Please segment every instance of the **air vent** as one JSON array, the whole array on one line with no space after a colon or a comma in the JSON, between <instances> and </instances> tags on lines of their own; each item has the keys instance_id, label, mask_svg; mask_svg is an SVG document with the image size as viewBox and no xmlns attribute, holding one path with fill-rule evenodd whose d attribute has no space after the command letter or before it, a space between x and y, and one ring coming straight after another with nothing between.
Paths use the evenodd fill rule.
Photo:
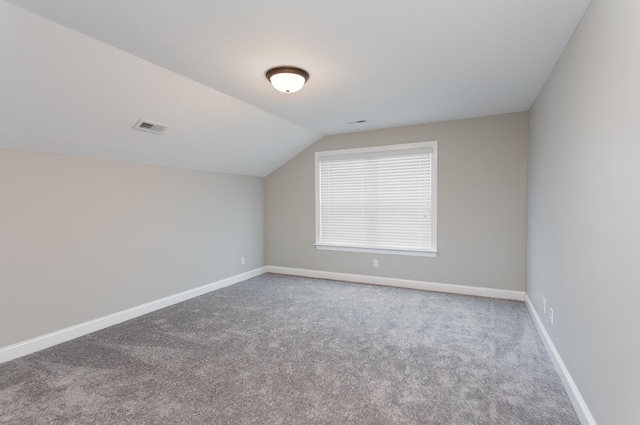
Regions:
<instances>
[{"instance_id":1,"label":"air vent","mask_svg":"<svg viewBox=\"0 0 640 425\"><path fill-rule=\"evenodd\" d=\"M361 120L354 121L348 122L346 123L350 125L357 124L362 124L367 122L368 121L363 119Z\"/></svg>"},{"instance_id":2,"label":"air vent","mask_svg":"<svg viewBox=\"0 0 640 425\"><path fill-rule=\"evenodd\" d=\"M147 120L142 119L137 122L133 128L137 130L148 132L156 134L163 134L168 129L167 125L154 122Z\"/></svg>"}]
</instances>

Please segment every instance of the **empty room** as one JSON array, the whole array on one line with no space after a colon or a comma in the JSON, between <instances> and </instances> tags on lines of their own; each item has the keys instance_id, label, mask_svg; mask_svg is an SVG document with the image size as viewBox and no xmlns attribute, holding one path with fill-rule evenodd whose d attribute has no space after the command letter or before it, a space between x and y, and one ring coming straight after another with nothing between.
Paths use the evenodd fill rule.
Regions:
<instances>
[{"instance_id":1,"label":"empty room","mask_svg":"<svg viewBox=\"0 0 640 425\"><path fill-rule=\"evenodd\" d=\"M640 425L640 220L640 3L636 0L492 0L322 1L148 1L0 0L0 424L233 424Z\"/></svg>"}]
</instances>

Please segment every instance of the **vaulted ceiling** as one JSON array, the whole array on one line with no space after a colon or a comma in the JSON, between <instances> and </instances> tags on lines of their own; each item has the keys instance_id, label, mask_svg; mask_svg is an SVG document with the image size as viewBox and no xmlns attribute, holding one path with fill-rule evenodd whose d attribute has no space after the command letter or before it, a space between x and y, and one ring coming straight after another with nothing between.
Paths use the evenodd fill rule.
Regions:
<instances>
[{"instance_id":1,"label":"vaulted ceiling","mask_svg":"<svg viewBox=\"0 0 640 425\"><path fill-rule=\"evenodd\" d=\"M12 0L0 2L0 107L0 147L123 160L202 170L264 176L325 135L529 110L586 8L590 0L543 0L529 1L497 0L325 0L321 1L291 0L110 0ZM302 91L289 95L275 91L264 77L267 69L280 65L296 65L308 71L311 77ZM142 118L170 125L165 135L156 135L132 130L133 125Z\"/></svg>"}]
</instances>

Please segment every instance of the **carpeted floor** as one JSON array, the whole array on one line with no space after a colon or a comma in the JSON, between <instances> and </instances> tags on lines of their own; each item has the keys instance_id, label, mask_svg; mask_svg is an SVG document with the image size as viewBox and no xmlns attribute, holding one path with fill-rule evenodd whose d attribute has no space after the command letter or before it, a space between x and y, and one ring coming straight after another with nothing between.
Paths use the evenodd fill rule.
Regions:
<instances>
[{"instance_id":1,"label":"carpeted floor","mask_svg":"<svg viewBox=\"0 0 640 425\"><path fill-rule=\"evenodd\" d=\"M579 425L579 421L543 347L524 304L519 302L267 274L4 364L0 364L0 424L461 424L546 424Z\"/></svg>"}]
</instances>

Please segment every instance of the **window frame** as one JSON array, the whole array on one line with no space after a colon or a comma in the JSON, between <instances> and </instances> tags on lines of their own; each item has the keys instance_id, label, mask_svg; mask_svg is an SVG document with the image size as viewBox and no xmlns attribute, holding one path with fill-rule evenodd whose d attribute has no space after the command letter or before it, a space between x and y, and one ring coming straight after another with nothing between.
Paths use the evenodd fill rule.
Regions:
<instances>
[{"instance_id":1,"label":"window frame","mask_svg":"<svg viewBox=\"0 0 640 425\"><path fill-rule=\"evenodd\" d=\"M390 254L410 256L435 257L438 253L437 246L437 187L438 165L438 141L428 141L420 142L359 148L355 148L315 152L315 244L316 249L323 250ZM336 158L354 155L383 153L387 152L392 153L418 149L432 149L431 176L431 246L429 250L414 250L383 248L362 247L351 245L338 245L322 243L321 236L320 175L320 163L322 159L331 157Z\"/></svg>"}]
</instances>

